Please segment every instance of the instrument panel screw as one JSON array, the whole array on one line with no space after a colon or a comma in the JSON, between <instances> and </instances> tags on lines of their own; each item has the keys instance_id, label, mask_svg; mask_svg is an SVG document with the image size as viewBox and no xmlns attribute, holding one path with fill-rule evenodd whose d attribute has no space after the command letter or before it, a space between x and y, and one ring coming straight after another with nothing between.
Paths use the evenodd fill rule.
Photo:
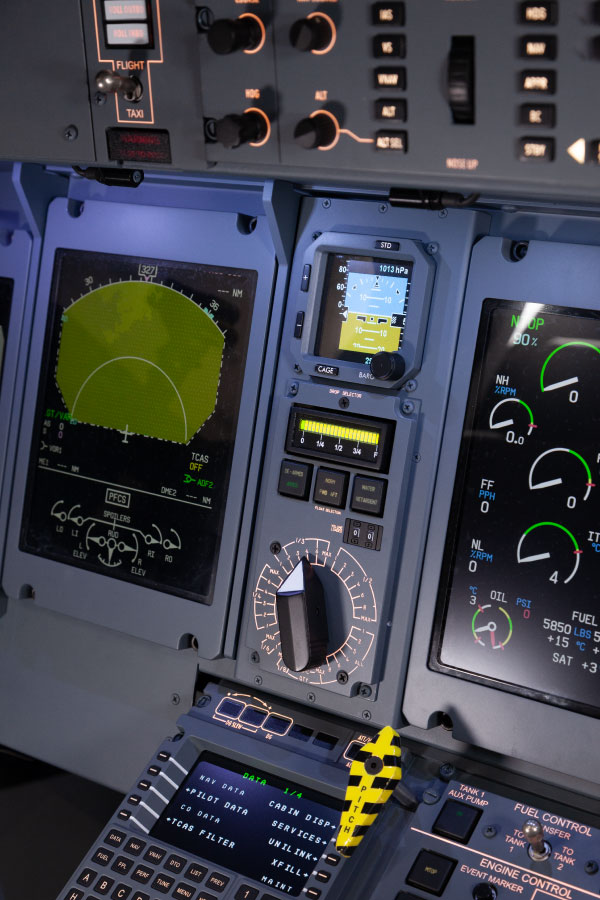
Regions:
<instances>
[{"instance_id":1,"label":"instrument panel screw","mask_svg":"<svg viewBox=\"0 0 600 900\"><path fill-rule=\"evenodd\" d=\"M314 703L316 700L316 696L314 693L310 692L307 694L307 698L308 702Z\"/></svg>"},{"instance_id":2,"label":"instrument panel screw","mask_svg":"<svg viewBox=\"0 0 600 900\"><path fill-rule=\"evenodd\" d=\"M435 242L431 242L426 245L426 252L430 255L436 255L439 249L439 245Z\"/></svg>"},{"instance_id":3,"label":"instrument panel screw","mask_svg":"<svg viewBox=\"0 0 600 900\"><path fill-rule=\"evenodd\" d=\"M322 232L317 231L312 234L312 241L315 241L321 236Z\"/></svg>"},{"instance_id":4,"label":"instrument panel screw","mask_svg":"<svg viewBox=\"0 0 600 900\"><path fill-rule=\"evenodd\" d=\"M380 213L386 213L388 209L388 205L385 203L381 203L378 208Z\"/></svg>"},{"instance_id":5,"label":"instrument panel screw","mask_svg":"<svg viewBox=\"0 0 600 900\"><path fill-rule=\"evenodd\" d=\"M422 798L424 803L428 805L433 805L437 803L440 799L440 794L435 790L431 788L425 790Z\"/></svg>"},{"instance_id":6,"label":"instrument panel screw","mask_svg":"<svg viewBox=\"0 0 600 900\"><path fill-rule=\"evenodd\" d=\"M405 383L404 387L405 391L410 392L408 393L414 392L417 388L417 381L413 379L410 380Z\"/></svg>"},{"instance_id":7,"label":"instrument panel screw","mask_svg":"<svg viewBox=\"0 0 600 900\"><path fill-rule=\"evenodd\" d=\"M594 860L590 860L585 863L584 869L586 874L593 875L597 873L599 869L598 863Z\"/></svg>"},{"instance_id":8,"label":"instrument panel screw","mask_svg":"<svg viewBox=\"0 0 600 900\"><path fill-rule=\"evenodd\" d=\"M363 710L362 713L362 718L366 720L370 720L372 717L371 711L367 710Z\"/></svg>"},{"instance_id":9,"label":"instrument panel screw","mask_svg":"<svg viewBox=\"0 0 600 900\"><path fill-rule=\"evenodd\" d=\"M496 827L492 825L488 825L483 829L483 833L484 837L488 838L492 838L497 835L497 831Z\"/></svg>"},{"instance_id":10,"label":"instrument panel screw","mask_svg":"<svg viewBox=\"0 0 600 900\"><path fill-rule=\"evenodd\" d=\"M327 198L323 200L322 204L323 208L327 209L330 208L331 204L331 200Z\"/></svg>"},{"instance_id":11,"label":"instrument panel screw","mask_svg":"<svg viewBox=\"0 0 600 900\"><path fill-rule=\"evenodd\" d=\"M362 683L358 691L359 696L366 698L370 697L372 694L372 688L367 684Z\"/></svg>"},{"instance_id":12,"label":"instrument panel screw","mask_svg":"<svg viewBox=\"0 0 600 900\"><path fill-rule=\"evenodd\" d=\"M257 674L254 678L254 682L255 684L260 686L261 685L263 681L262 676L258 675Z\"/></svg>"},{"instance_id":13,"label":"instrument panel screw","mask_svg":"<svg viewBox=\"0 0 600 900\"><path fill-rule=\"evenodd\" d=\"M75 141L78 137L78 130L75 125L71 124L66 127L63 133L64 139L70 142Z\"/></svg>"},{"instance_id":14,"label":"instrument panel screw","mask_svg":"<svg viewBox=\"0 0 600 900\"><path fill-rule=\"evenodd\" d=\"M250 661L255 664L258 664L260 661L260 657L258 652L256 651L252 651L250 655Z\"/></svg>"},{"instance_id":15,"label":"instrument panel screw","mask_svg":"<svg viewBox=\"0 0 600 900\"><path fill-rule=\"evenodd\" d=\"M438 214L440 218L446 218L448 215L448 210L446 209L441 209Z\"/></svg>"},{"instance_id":16,"label":"instrument panel screw","mask_svg":"<svg viewBox=\"0 0 600 900\"><path fill-rule=\"evenodd\" d=\"M409 415L413 413L415 409L415 404L410 400L405 400L402 404L401 408L403 415Z\"/></svg>"},{"instance_id":17,"label":"instrument panel screw","mask_svg":"<svg viewBox=\"0 0 600 900\"><path fill-rule=\"evenodd\" d=\"M270 548L271 553L275 554L279 553L281 549L281 545L279 542L275 541L271 543Z\"/></svg>"},{"instance_id":18,"label":"instrument panel screw","mask_svg":"<svg viewBox=\"0 0 600 900\"><path fill-rule=\"evenodd\" d=\"M448 763L440 765L439 773L441 778L445 780L449 780L454 776L455 772L455 767Z\"/></svg>"},{"instance_id":19,"label":"instrument panel screw","mask_svg":"<svg viewBox=\"0 0 600 900\"><path fill-rule=\"evenodd\" d=\"M341 397L339 401L339 407L343 409L347 409L349 406L349 399L346 397Z\"/></svg>"},{"instance_id":20,"label":"instrument panel screw","mask_svg":"<svg viewBox=\"0 0 600 900\"><path fill-rule=\"evenodd\" d=\"M97 106L101 106L105 104L107 99L107 94L102 92L98 91L94 95L94 102Z\"/></svg>"},{"instance_id":21,"label":"instrument panel screw","mask_svg":"<svg viewBox=\"0 0 600 900\"><path fill-rule=\"evenodd\" d=\"M291 396L295 396L297 395L299 390L299 386L297 382L292 382L289 387L289 395Z\"/></svg>"},{"instance_id":22,"label":"instrument panel screw","mask_svg":"<svg viewBox=\"0 0 600 900\"><path fill-rule=\"evenodd\" d=\"M179 705L181 701L181 696L177 693L173 693L171 696L171 701L172 705Z\"/></svg>"},{"instance_id":23,"label":"instrument panel screw","mask_svg":"<svg viewBox=\"0 0 600 900\"><path fill-rule=\"evenodd\" d=\"M348 683L349 677L347 672L343 670L339 670L336 676L337 683L344 685Z\"/></svg>"}]
</instances>

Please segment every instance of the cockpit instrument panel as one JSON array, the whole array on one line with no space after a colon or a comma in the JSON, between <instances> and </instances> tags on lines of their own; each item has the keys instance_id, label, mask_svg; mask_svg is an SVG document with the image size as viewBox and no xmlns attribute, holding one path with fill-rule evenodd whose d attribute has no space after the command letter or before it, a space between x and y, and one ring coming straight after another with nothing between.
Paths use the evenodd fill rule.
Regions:
<instances>
[{"instance_id":1,"label":"cockpit instrument panel","mask_svg":"<svg viewBox=\"0 0 600 900\"><path fill-rule=\"evenodd\" d=\"M197 600L210 600L221 536L257 276L253 270L59 249L56 253L20 549L86 569Z\"/></svg>"},{"instance_id":2,"label":"cockpit instrument panel","mask_svg":"<svg viewBox=\"0 0 600 900\"><path fill-rule=\"evenodd\" d=\"M437 670L600 717L597 688L600 683L600 619L597 602L597 586L600 573L600 538L596 495L600 487L600 420L595 387L600 366L600 315L593 311L549 305L489 299L484 301L463 435L439 597L437 624L429 664Z\"/></svg>"}]
</instances>

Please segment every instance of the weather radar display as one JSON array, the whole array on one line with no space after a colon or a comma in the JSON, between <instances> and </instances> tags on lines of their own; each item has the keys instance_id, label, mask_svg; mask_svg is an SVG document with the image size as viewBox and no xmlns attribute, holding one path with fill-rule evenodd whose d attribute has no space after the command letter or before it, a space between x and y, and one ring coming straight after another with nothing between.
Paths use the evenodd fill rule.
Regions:
<instances>
[{"instance_id":1,"label":"weather radar display","mask_svg":"<svg viewBox=\"0 0 600 900\"><path fill-rule=\"evenodd\" d=\"M27 501L21 536L21 549L84 568L200 600L209 600L221 536L257 276L255 271L58 249L56 257L30 465Z\"/></svg>"},{"instance_id":2,"label":"weather radar display","mask_svg":"<svg viewBox=\"0 0 600 900\"><path fill-rule=\"evenodd\" d=\"M318 355L328 358L355 361L368 364L373 356L381 351L396 352L401 347L406 319L412 269L411 261L378 259L370 257L350 257L340 254L330 255L327 263L316 351Z\"/></svg>"}]
</instances>

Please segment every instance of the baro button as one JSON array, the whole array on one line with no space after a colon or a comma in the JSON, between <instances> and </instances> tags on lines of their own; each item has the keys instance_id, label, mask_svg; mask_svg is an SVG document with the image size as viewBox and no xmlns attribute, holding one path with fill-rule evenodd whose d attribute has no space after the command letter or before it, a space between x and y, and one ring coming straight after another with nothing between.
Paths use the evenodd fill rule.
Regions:
<instances>
[{"instance_id":1,"label":"baro button","mask_svg":"<svg viewBox=\"0 0 600 900\"><path fill-rule=\"evenodd\" d=\"M387 351L380 351L372 357L370 364L370 371L373 376L381 380L386 380L395 381L403 376L405 369L405 362L403 358L399 353Z\"/></svg>"}]
</instances>

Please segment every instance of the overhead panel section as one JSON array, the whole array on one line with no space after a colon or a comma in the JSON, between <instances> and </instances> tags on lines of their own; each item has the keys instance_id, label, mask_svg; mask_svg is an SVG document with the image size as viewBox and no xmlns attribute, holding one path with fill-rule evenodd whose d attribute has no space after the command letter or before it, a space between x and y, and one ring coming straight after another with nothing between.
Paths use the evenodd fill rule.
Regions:
<instances>
[{"instance_id":1,"label":"overhead panel section","mask_svg":"<svg viewBox=\"0 0 600 900\"><path fill-rule=\"evenodd\" d=\"M199 64L204 113L204 134L207 160L225 164L247 164L268 165L271 170L279 161L278 91L275 67L274 28L274 12L270 0L221 0L203 8L198 15L197 55Z\"/></svg>"},{"instance_id":2,"label":"overhead panel section","mask_svg":"<svg viewBox=\"0 0 600 900\"><path fill-rule=\"evenodd\" d=\"M0 94L0 119L2 126L0 153L4 159L33 160L49 160L55 162L93 161L95 157L87 82L80 7L78 3L49 5L41 0L32 0L25 16L21 4L4 3L0 12L0 76L4 87Z\"/></svg>"},{"instance_id":3,"label":"overhead panel section","mask_svg":"<svg viewBox=\"0 0 600 900\"><path fill-rule=\"evenodd\" d=\"M238 230L236 214L120 206L121 229L129 235L126 254L121 240L108 225L113 205L87 201L78 219L71 216L67 202L55 201L50 212L37 304L26 403L12 511L10 554L4 585L9 596L30 594L39 605L175 647L196 638L201 655L218 656L227 611L246 485L274 273L274 258L264 217L258 217L255 229ZM210 235L199 248L195 234Z\"/></svg>"},{"instance_id":4,"label":"overhead panel section","mask_svg":"<svg viewBox=\"0 0 600 900\"><path fill-rule=\"evenodd\" d=\"M195 8L182 0L167 2L156 0L84 0L83 7L90 100L99 162L106 164L196 170L205 169L203 129L198 82L196 75L198 46Z\"/></svg>"}]
</instances>

